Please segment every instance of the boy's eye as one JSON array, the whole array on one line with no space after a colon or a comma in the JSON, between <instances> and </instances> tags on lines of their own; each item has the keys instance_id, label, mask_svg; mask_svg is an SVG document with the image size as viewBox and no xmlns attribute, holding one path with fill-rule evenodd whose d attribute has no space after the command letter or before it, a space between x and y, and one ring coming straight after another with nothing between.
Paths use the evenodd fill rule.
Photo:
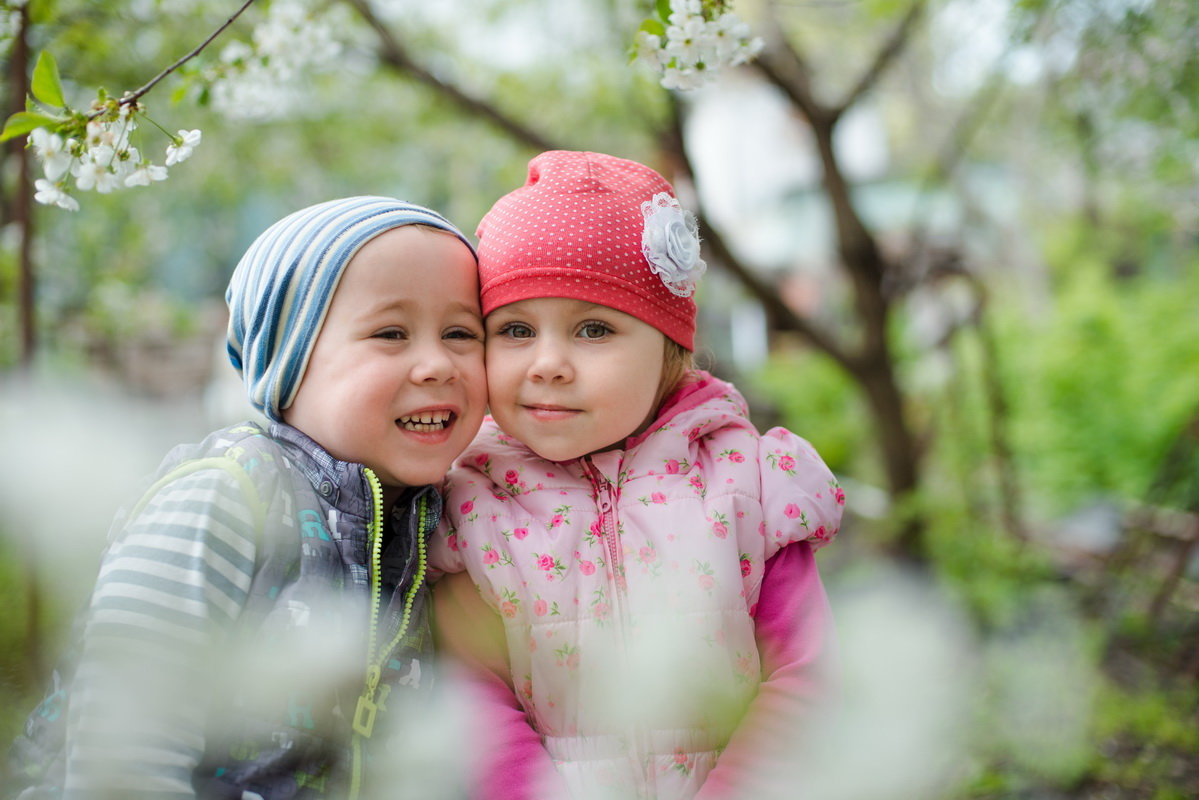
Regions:
<instances>
[{"instance_id":1,"label":"boy's eye","mask_svg":"<svg viewBox=\"0 0 1199 800\"><path fill-rule=\"evenodd\" d=\"M613 332L611 327L605 323L597 321L590 321L585 323L580 327L579 332L580 337L586 339L599 339Z\"/></svg>"},{"instance_id":2,"label":"boy's eye","mask_svg":"<svg viewBox=\"0 0 1199 800\"><path fill-rule=\"evenodd\" d=\"M496 335L516 339L525 339L534 337L535 333L531 327L523 323L517 322L511 322L503 325L496 331Z\"/></svg>"},{"instance_id":3,"label":"boy's eye","mask_svg":"<svg viewBox=\"0 0 1199 800\"><path fill-rule=\"evenodd\" d=\"M482 340L482 334L471 329L459 327L455 327L446 331L442 337L446 339L471 340Z\"/></svg>"},{"instance_id":4,"label":"boy's eye","mask_svg":"<svg viewBox=\"0 0 1199 800\"><path fill-rule=\"evenodd\" d=\"M397 328L389 328L376 332L373 337L390 340L403 340L408 338L405 330Z\"/></svg>"}]
</instances>

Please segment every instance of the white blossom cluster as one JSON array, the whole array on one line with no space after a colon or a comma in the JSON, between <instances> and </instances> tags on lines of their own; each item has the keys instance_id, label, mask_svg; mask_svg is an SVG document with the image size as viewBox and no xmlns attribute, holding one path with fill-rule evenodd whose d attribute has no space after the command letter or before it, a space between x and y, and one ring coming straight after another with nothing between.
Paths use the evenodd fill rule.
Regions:
<instances>
[{"instance_id":1,"label":"white blossom cluster","mask_svg":"<svg viewBox=\"0 0 1199 800\"><path fill-rule=\"evenodd\" d=\"M649 20L635 36L635 58L663 74L659 82L665 88L673 90L687 90L699 88L714 79L720 70L748 62L758 54L763 46L762 38L752 36L749 26L728 8L728 0L670 0L670 13L664 25L656 20Z\"/></svg>"},{"instance_id":2,"label":"white blossom cluster","mask_svg":"<svg viewBox=\"0 0 1199 800\"><path fill-rule=\"evenodd\" d=\"M53 113L45 117L45 125L29 132L28 145L46 175L35 182L35 200L69 210L78 210L79 202L67 192L71 189L108 193L121 188L147 185L168 178L168 168L187 159L203 138L200 130L180 130L170 137L163 164L156 164L145 158L129 140L145 110L137 102L119 101L101 95L88 115L72 111L66 105L56 67L52 65L43 73L51 88L36 98ZM218 65L200 77L216 109L234 119L268 118L295 113L295 105L304 96L300 83L307 72L333 65L342 48L336 36L342 8L317 10L315 0L274 0L264 20L255 27L251 42L233 41L221 54Z\"/></svg>"},{"instance_id":3,"label":"white blossom cluster","mask_svg":"<svg viewBox=\"0 0 1199 800\"><path fill-rule=\"evenodd\" d=\"M130 142L131 134L137 129L136 113L130 111L129 106L121 106L114 120L93 119L87 123L84 135L64 137L45 128L37 128L29 134L29 145L43 169L45 177L35 180L35 201L69 210L79 210L78 201L67 192L68 178L73 178L75 190L105 193L124 188L149 185L167 178L168 168L187 159L202 140L201 130L180 130L165 150L165 165L154 164L143 156Z\"/></svg>"},{"instance_id":4,"label":"white blossom cluster","mask_svg":"<svg viewBox=\"0 0 1199 800\"><path fill-rule=\"evenodd\" d=\"M337 34L343 10L340 6L318 12L310 0L276 0L271 5L266 19L254 29L251 44L241 40L229 43L221 53L219 63L208 75L212 103L215 109L232 119L257 120L273 119L292 114L300 105L307 93L301 81L307 72L328 69L335 64L342 48Z\"/></svg>"}]
</instances>

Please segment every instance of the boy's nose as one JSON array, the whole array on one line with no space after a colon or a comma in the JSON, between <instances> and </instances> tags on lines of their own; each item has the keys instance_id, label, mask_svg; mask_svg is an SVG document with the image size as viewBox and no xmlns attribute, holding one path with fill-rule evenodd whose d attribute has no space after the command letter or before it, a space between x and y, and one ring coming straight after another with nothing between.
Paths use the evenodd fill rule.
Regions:
<instances>
[{"instance_id":1,"label":"boy's nose","mask_svg":"<svg viewBox=\"0 0 1199 800\"><path fill-rule=\"evenodd\" d=\"M417 354L411 372L411 377L414 382L420 383L431 382L440 383L452 380L457 374L457 369L454 361L445 347L437 343L423 348Z\"/></svg>"}]
</instances>

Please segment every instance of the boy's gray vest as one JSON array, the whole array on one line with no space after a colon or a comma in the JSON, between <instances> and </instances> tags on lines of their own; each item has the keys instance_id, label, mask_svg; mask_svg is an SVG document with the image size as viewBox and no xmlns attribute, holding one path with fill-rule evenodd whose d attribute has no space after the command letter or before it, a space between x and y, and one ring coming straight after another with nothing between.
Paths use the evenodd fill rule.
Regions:
<instances>
[{"instance_id":1,"label":"boy's gray vest","mask_svg":"<svg viewBox=\"0 0 1199 800\"><path fill-rule=\"evenodd\" d=\"M250 595L226 647L234 668L221 671L236 682L213 688L204 759L193 775L199 798L347 798L383 744L389 706L413 713L414 690L429 682L432 650L424 575L423 544L439 522L441 497L431 486L408 490L395 505L381 564L377 648L384 651L395 639L405 617L408 626L391 651L378 653L379 690L363 701L368 666L366 632L369 626L371 594L367 532L373 506L371 492L360 466L337 461L297 429L274 423L268 432L250 422L211 433L201 444L176 447L159 468L156 485L203 462L228 470L242 483L248 503L257 503L262 525ZM30 717L11 754L3 795L30 798L61 797L66 709L76 662L72 651L55 674L52 690ZM332 639L351 652L336 679L302 680L305 663L290 663L268 692L259 682L238 686L235 677L243 673L236 659L255 659L258 655L331 645L327 640L313 641L310 631L340 633ZM123 520L113 525L117 536Z\"/></svg>"}]
</instances>

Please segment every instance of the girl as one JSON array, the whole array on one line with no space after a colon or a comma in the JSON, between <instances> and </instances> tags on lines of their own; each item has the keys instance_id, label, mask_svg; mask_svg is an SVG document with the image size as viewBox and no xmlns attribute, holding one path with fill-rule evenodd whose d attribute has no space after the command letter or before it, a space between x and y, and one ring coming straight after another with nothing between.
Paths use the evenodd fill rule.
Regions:
<instances>
[{"instance_id":1,"label":"girl","mask_svg":"<svg viewBox=\"0 0 1199 800\"><path fill-rule=\"evenodd\" d=\"M525 185L499 200L478 226L481 295L486 327L490 418L450 475L447 501L448 527L434 540L430 563L451 575L436 586L435 603L444 648L473 665L490 744L478 768L478 795L494 797L615 797L624 798L759 797L772 791L771 774L794 757L798 721L823 692L821 674L828 655L829 612L812 553L836 534L845 496L810 444L782 428L759 434L747 418L746 403L734 387L690 366L697 310L691 296L703 269L694 217L681 209L668 182L643 164L594 153L554 151L533 159ZM497 613L504 634L488 635Z\"/></svg>"}]
</instances>

